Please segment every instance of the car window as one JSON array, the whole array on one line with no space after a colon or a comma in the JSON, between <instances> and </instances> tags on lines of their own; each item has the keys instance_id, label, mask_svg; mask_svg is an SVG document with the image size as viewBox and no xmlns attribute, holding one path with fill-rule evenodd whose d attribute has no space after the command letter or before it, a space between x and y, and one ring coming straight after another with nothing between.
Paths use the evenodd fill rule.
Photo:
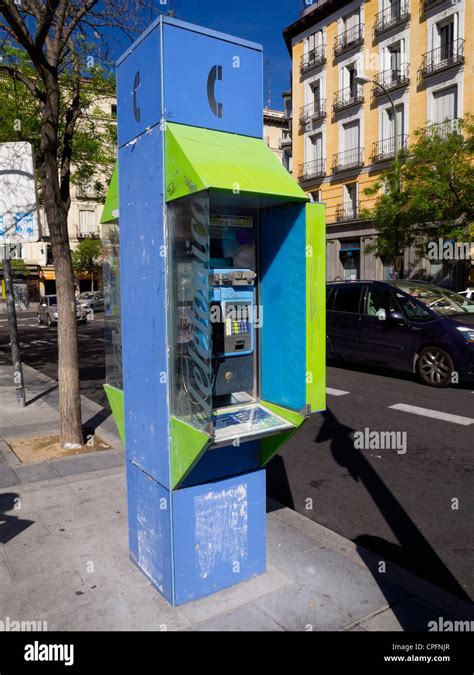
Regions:
<instances>
[{"instance_id":1,"label":"car window","mask_svg":"<svg viewBox=\"0 0 474 675\"><path fill-rule=\"evenodd\" d=\"M427 321L434 320L432 316L422 303L402 293L397 292L396 295L403 312L409 320L418 321Z\"/></svg>"},{"instance_id":2,"label":"car window","mask_svg":"<svg viewBox=\"0 0 474 675\"><path fill-rule=\"evenodd\" d=\"M392 292L386 288L372 287L368 288L365 313L370 316L378 316L378 312L383 309L387 315L391 312L397 311L397 307L395 299Z\"/></svg>"},{"instance_id":3,"label":"car window","mask_svg":"<svg viewBox=\"0 0 474 675\"><path fill-rule=\"evenodd\" d=\"M336 311L355 313L359 312L362 287L360 286L346 285L348 286L341 286L337 288L334 303L333 310Z\"/></svg>"}]
</instances>

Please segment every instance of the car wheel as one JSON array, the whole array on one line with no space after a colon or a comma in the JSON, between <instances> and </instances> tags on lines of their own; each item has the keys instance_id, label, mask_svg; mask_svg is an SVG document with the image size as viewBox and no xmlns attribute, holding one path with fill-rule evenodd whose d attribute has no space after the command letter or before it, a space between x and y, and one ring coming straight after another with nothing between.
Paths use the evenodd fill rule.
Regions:
<instances>
[{"instance_id":1,"label":"car wheel","mask_svg":"<svg viewBox=\"0 0 474 675\"><path fill-rule=\"evenodd\" d=\"M429 386L436 387L446 387L450 385L452 381L452 375L454 371L454 364L452 359L448 353L439 347L426 347L419 354L416 364L416 370L418 375L423 383Z\"/></svg>"}]
</instances>

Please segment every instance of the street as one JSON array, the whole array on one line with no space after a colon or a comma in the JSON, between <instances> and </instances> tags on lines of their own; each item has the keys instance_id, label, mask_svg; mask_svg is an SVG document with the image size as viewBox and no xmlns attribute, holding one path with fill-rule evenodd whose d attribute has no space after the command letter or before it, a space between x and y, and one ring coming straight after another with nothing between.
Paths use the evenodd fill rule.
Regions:
<instances>
[{"instance_id":1,"label":"street","mask_svg":"<svg viewBox=\"0 0 474 675\"><path fill-rule=\"evenodd\" d=\"M328 370L327 413L314 415L285 446L283 452L270 463L267 474L267 491L269 496L390 561L465 599L473 593L472 548L472 434L474 419L474 385L438 390L423 386L410 376L376 369L330 366ZM94 320L78 327L81 386L82 393L103 406L107 405L102 386L105 377L104 356L103 314L96 314ZM20 340L23 358L26 363L53 378L57 376L57 329L36 325L36 315L22 312L18 317ZM373 431L406 432L406 446L402 449L355 449L352 434L366 429ZM0 316L0 364L10 362L6 316Z\"/></svg>"}]
</instances>

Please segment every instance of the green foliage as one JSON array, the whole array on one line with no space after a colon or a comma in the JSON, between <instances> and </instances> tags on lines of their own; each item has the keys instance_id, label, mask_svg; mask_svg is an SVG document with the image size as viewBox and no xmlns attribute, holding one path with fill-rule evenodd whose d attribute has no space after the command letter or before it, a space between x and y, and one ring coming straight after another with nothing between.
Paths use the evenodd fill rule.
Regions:
<instances>
[{"instance_id":1,"label":"green foliage","mask_svg":"<svg viewBox=\"0 0 474 675\"><path fill-rule=\"evenodd\" d=\"M94 277L100 272L102 265L103 247L100 239L87 238L80 241L77 247L71 253L72 262L74 271L77 272L89 273Z\"/></svg>"},{"instance_id":2,"label":"green foliage","mask_svg":"<svg viewBox=\"0 0 474 675\"><path fill-rule=\"evenodd\" d=\"M373 220L379 235L370 249L384 259L393 260L405 248L416 244L421 251L427 240L440 238L470 241L470 225L474 218L474 126L472 117L468 116L456 126L451 123L436 125L415 132L415 142L410 146L409 154L401 155L398 164L393 163L375 184L364 191L365 195L376 199L374 208L362 210L363 217Z\"/></svg>"},{"instance_id":3,"label":"green foliage","mask_svg":"<svg viewBox=\"0 0 474 675\"><path fill-rule=\"evenodd\" d=\"M29 270L24 260L22 259L11 259L10 263L11 265L12 275L15 277L21 276L25 277L29 276ZM0 271L2 271L2 265L0 262Z\"/></svg>"},{"instance_id":4,"label":"green foliage","mask_svg":"<svg viewBox=\"0 0 474 675\"><path fill-rule=\"evenodd\" d=\"M72 147L71 183L78 185L90 185L96 201L104 201L116 157L116 123L111 111L111 102L115 100L115 80L111 71L95 65L95 61L84 58L84 64L90 63L90 67L84 67L82 73L82 84L80 88L80 114L75 128ZM23 82L12 77L5 71L0 70L0 85L2 93L0 100L0 142L18 141L23 140L31 143L35 151L36 167L39 173L41 163L40 144L42 127L40 102ZM76 86L66 58L59 76L60 90L60 108L59 141L57 154L60 167L64 149L63 141L68 114ZM42 83L22 49L5 46L2 50L2 64L22 72L42 90ZM85 54L92 52L92 47L83 43L82 48Z\"/></svg>"}]
</instances>

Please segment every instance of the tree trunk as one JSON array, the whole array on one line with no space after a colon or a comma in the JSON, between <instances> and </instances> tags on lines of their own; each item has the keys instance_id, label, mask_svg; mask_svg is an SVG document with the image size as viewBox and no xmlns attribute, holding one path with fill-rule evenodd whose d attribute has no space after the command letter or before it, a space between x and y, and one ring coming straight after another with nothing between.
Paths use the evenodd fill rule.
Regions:
<instances>
[{"instance_id":1,"label":"tree trunk","mask_svg":"<svg viewBox=\"0 0 474 675\"><path fill-rule=\"evenodd\" d=\"M59 92L54 89L48 93L48 102L44 107L42 113L43 119L41 145L41 186L44 206L50 232L54 267L55 271L58 308L58 373L61 446L70 448L82 445L83 441L79 380L76 311L73 271L70 250L67 222L69 203L65 203L60 191L57 158L57 147Z\"/></svg>"}]
</instances>

